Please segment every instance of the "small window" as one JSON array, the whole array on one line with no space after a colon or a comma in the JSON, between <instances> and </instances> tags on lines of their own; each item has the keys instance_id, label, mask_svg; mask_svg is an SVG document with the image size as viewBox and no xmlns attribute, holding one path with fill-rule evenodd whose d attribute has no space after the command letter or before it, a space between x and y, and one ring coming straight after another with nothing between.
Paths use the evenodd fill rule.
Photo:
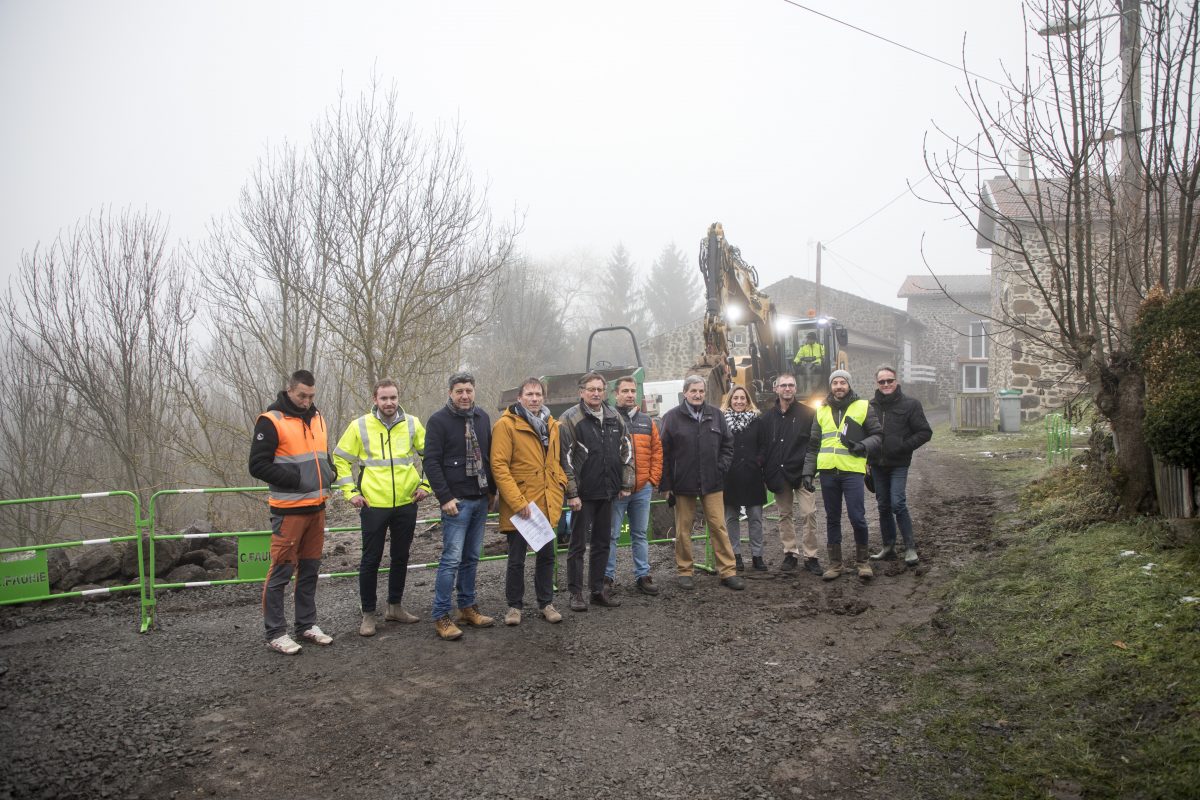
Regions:
<instances>
[{"instance_id":1,"label":"small window","mask_svg":"<svg viewBox=\"0 0 1200 800\"><path fill-rule=\"evenodd\" d=\"M983 392L988 390L988 367L984 365L972 364L963 364L962 389L965 392Z\"/></svg>"},{"instance_id":2,"label":"small window","mask_svg":"<svg viewBox=\"0 0 1200 800\"><path fill-rule=\"evenodd\" d=\"M988 346L987 327L986 322L972 322L969 326L969 357L973 359L984 359L988 358Z\"/></svg>"}]
</instances>

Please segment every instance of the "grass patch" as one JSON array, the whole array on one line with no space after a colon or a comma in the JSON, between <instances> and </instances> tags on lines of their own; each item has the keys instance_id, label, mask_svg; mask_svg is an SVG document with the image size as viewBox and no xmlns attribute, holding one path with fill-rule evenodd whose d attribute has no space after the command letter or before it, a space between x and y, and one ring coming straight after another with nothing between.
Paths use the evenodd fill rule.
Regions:
<instances>
[{"instance_id":1,"label":"grass patch","mask_svg":"<svg viewBox=\"0 0 1200 800\"><path fill-rule=\"evenodd\" d=\"M1149 519L1091 524L1111 503L1088 471L1076 465L1049 474L1022 492L1023 520L1009 522L1001 552L972 564L947 585L934 628L950 635L933 639L934 657L930 671L910 677L911 703L896 719L922 719L925 736L942 753L959 753L943 769L968 770L978 797L1195 798L1200 786L1200 603L1184 600L1200 594L1196 549L1171 549L1164 525ZM929 796L942 796L935 766L920 779Z\"/></svg>"}]
</instances>

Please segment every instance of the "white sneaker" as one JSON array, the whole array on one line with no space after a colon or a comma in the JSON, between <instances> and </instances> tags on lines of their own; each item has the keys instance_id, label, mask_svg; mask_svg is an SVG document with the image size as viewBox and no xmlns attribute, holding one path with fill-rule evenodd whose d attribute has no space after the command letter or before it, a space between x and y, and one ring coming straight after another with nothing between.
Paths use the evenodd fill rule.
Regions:
<instances>
[{"instance_id":1,"label":"white sneaker","mask_svg":"<svg viewBox=\"0 0 1200 800\"><path fill-rule=\"evenodd\" d=\"M287 655L294 655L300 652L302 648L301 645L294 641L290 636L285 634L273 640L267 642L267 646L272 649Z\"/></svg>"},{"instance_id":2,"label":"white sneaker","mask_svg":"<svg viewBox=\"0 0 1200 800\"><path fill-rule=\"evenodd\" d=\"M322 631L318 626L314 625L302 633L302 637L319 645L326 646L332 644L333 638Z\"/></svg>"}]
</instances>

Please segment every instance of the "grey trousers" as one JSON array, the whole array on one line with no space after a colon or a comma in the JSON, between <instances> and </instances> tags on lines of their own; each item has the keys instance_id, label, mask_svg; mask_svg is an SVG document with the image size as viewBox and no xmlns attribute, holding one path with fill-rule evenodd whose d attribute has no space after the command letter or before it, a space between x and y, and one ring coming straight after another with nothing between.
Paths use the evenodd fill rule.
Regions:
<instances>
[{"instance_id":1,"label":"grey trousers","mask_svg":"<svg viewBox=\"0 0 1200 800\"><path fill-rule=\"evenodd\" d=\"M324 539L325 513L323 509L315 513L284 515L272 515L271 567L264 585L262 602L266 640L270 641L286 633L285 590L293 575L297 575L294 593L295 611L295 631L298 636L317 623L315 597Z\"/></svg>"},{"instance_id":2,"label":"grey trousers","mask_svg":"<svg viewBox=\"0 0 1200 800\"><path fill-rule=\"evenodd\" d=\"M746 510L749 541L752 556L762 557L764 553L764 538L762 520L763 506L746 506ZM726 527L731 546L735 556L740 554L740 533L739 520L741 507L725 505L725 512Z\"/></svg>"}]
</instances>

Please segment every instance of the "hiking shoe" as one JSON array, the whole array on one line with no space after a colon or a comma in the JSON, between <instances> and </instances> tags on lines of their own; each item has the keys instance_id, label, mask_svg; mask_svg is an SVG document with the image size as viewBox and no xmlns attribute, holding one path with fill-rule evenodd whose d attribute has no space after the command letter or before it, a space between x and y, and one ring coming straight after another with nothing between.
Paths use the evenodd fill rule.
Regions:
<instances>
[{"instance_id":1,"label":"hiking shoe","mask_svg":"<svg viewBox=\"0 0 1200 800\"><path fill-rule=\"evenodd\" d=\"M360 636L369 637L375 635L376 631L376 621L374 612L363 612L362 619L359 630Z\"/></svg>"},{"instance_id":2,"label":"hiking shoe","mask_svg":"<svg viewBox=\"0 0 1200 800\"><path fill-rule=\"evenodd\" d=\"M592 604L604 607L614 608L621 606L621 601L611 595L607 587L600 592L596 592L592 593L591 598Z\"/></svg>"},{"instance_id":3,"label":"hiking shoe","mask_svg":"<svg viewBox=\"0 0 1200 800\"><path fill-rule=\"evenodd\" d=\"M794 571L798 566L798 559L795 553L786 553L781 566L781 571Z\"/></svg>"},{"instance_id":4,"label":"hiking shoe","mask_svg":"<svg viewBox=\"0 0 1200 800\"><path fill-rule=\"evenodd\" d=\"M640 577L636 579L636 586L638 591L644 594L653 596L658 595L660 591L658 587L654 584L653 579L650 575Z\"/></svg>"},{"instance_id":5,"label":"hiking shoe","mask_svg":"<svg viewBox=\"0 0 1200 800\"><path fill-rule=\"evenodd\" d=\"M462 631L454 622L448 614L435 621L435 629L439 637L444 640L456 640L462 637Z\"/></svg>"},{"instance_id":6,"label":"hiking shoe","mask_svg":"<svg viewBox=\"0 0 1200 800\"><path fill-rule=\"evenodd\" d=\"M313 625L301 634L303 638L312 642L318 645L325 646L331 645L334 638L326 634L317 626Z\"/></svg>"},{"instance_id":7,"label":"hiking shoe","mask_svg":"<svg viewBox=\"0 0 1200 800\"><path fill-rule=\"evenodd\" d=\"M869 561L862 561L857 563L857 577L863 580L869 580L874 577L874 573Z\"/></svg>"},{"instance_id":8,"label":"hiking shoe","mask_svg":"<svg viewBox=\"0 0 1200 800\"><path fill-rule=\"evenodd\" d=\"M909 547L905 549L904 557L904 561L907 567L916 567L919 563L919 558L915 547Z\"/></svg>"},{"instance_id":9,"label":"hiking shoe","mask_svg":"<svg viewBox=\"0 0 1200 800\"><path fill-rule=\"evenodd\" d=\"M507 626L516 626L520 624L522 615L521 609L514 607L509 607L503 618L504 624Z\"/></svg>"},{"instance_id":10,"label":"hiking shoe","mask_svg":"<svg viewBox=\"0 0 1200 800\"><path fill-rule=\"evenodd\" d=\"M541 608L541 613L546 621L553 624L561 622L563 618L560 612L557 611L551 603Z\"/></svg>"},{"instance_id":11,"label":"hiking shoe","mask_svg":"<svg viewBox=\"0 0 1200 800\"><path fill-rule=\"evenodd\" d=\"M462 608L458 609L455 620L456 624L464 624L479 628L490 627L494 624L494 618L483 615L479 612L478 605L474 604L466 608Z\"/></svg>"},{"instance_id":12,"label":"hiking shoe","mask_svg":"<svg viewBox=\"0 0 1200 800\"><path fill-rule=\"evenodd\" d=\"M570 602L570 610L577 612L586 612L588 609L588 604L580 592L571 593Z\"/></svg>"},{"instance_id":13,"label":"hiking shoe","mask_svg":"<svg viewBox=\"0 0 1200 800\"><path fill-rule=\"evenodd\" d=\"M897 556L894 544L884 544L882 549L870 556L870 560L878 561L881 560L896 560Z\"/></svg>"},{"instance_id":14,"label":"hiking shoe","mask_svg":"<svg viewBox=\"0 0 1200 800\"><path fill-rule=\"evenodd\" d=\"M695 589L695 581L693 575L681 575L677 577L677 584L681 589L690 590Z\"/></svg>"},{"instance_id":15,"label":"hiking shoe","mask_svg":"<svg viewBox=\"0 0 1200 800\"><path fill-rule=\"evenodd\" d=\"M817 557L810 557L805 559L805 563L804 566L807 571L815 575L820 576L823 574L823 569Z\"/></svg>"},{"instance_id":16,"label":"hiking shoe","mask_svg":"<svg viewBox=\"0 0 1200 800\"><path fill-rule=\"evenodd\" d=\"M410 624L419 622L419 617L408 612L399 604L389 604L384 619L387 621L393 621Z\"/></svg>"},{"instance_id":17,"label":"hiking shoe","mask_svg":"<svg viewBox=\"0 0 1200 800\"><path fill-rule=\"evenodd\" d=\"M301 645L294 641L290 636L285 634L277 638L266 643L269 648L287 655L294 655L299 653L302 649Z\"/></svg>"},{"instance_id":18,"label":"hiking shoe","mask_svg":"<svg viewBox=\"0 0 1200 800\"><path fill-rule=\"evenodd\" d=\"M764 558L761 556L752 556L752 569L758 571L766 571L767 569Z\"/></svg>"},{"instance_id":19,"label":"hiking shoe","mask_svg":"<svg viewBox=\"0 0 1200 800\"><path fill-rule=\"evenodd\" d=\"M732 590L739 591L744 590L745 586L745 579L736 575L735 575L720 579L720 584Z\"/></svg>"},{"instance_id":20,"label":"hiking shoe","mask_svg":"<svg viewBox=\"0 0 1200 800\"><path fill-rule=\"evenodd\" d=\"M603 586L606 588L611 588L614 584L614 578L606 576L603 579Z\"/></svg>"},{"instance_id":21,"label":"hiking shoe","mask_svg":"<svg viewBox=\"0 0 1200 800\"><path fill-rule=\"evenodd\" d=\"M735 568L737 572L744 572L745 566L743 558L740 554L735 554Z\"/></svg>"}]
</instances>

